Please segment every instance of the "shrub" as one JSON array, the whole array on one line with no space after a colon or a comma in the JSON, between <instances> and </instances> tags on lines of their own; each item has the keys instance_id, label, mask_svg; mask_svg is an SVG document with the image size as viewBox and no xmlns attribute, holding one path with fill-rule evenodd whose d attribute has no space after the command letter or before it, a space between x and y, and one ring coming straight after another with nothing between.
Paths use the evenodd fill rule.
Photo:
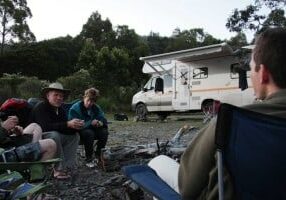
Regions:
<instances>
[{"instance_id":1,"label":"shrub","mask_svg":"<svg viewBox=\"0 0 286 200\"><path fill-rule=\"evenodd\" d=\"M40 93L44 83L37 78L35 77L27 77L23 83L19 84L17 88L19 95L21 98L28 99L32 97L36 97L37 98L41 96L41 94Z\"/></svg>"},{"instance_id":2,"label":"shrub","mask_svg":"<svg viewBox=\"0 0 286 200\"><path fill-rule=\"evenodd\" d=\"M2 104L6 99L14 97L13 94L13 92L10 86L11 85L5 84L1 84L0 91L0 104Z\"/></svg>"},{"instance_id":3,"label":"shrub","mask_svg":"<svg viewBox=\"0 0 286 200\"><path fill-rule=\"evenodd\" d=\"M117 107L114 101L113 102L110 98L106 97L100 97L98 101L97 100L97 104L101 107L104 112L113 112L118 109L117 108Z\"/></svg>"}]
</instances>

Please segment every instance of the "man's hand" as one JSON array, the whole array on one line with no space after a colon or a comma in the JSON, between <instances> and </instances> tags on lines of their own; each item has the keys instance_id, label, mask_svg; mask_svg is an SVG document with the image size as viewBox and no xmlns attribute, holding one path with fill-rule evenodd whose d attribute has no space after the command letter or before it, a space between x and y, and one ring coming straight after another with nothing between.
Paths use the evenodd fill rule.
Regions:
<instances>
[{"instance_id":1,"label":"man's hand","mask_svg":"<svg viewBox=\"0 0 286 200\"><path fill-rule=\"evenodd\" d=\"M23 127L19 126L15 126L11 131L13 131L11 132L18 136L23 134Z\"/></svg>"},{"instance_id":2,"label":"man's hand","mask_svg":"<svg viewBox=\"0 0 286 200\"><path fill-rule=\"evenodd\" d=\"M84 125L84 120L77 119L73 119L69 121L68 120L67 125L70 129L71 128L78 130L80 130Z\"/></svg>"},{"instance_id":3,"label":"man's hand","mask_svg":"<svg viewBox=\"0 0 286 200\"><path fill-rule=\"evenodd\" d=\"M15 128L15 126L18 124L19 120L18 122L18 117L16 116L10 116L6 119L8 120L6 120L2 123L2 127L8 131L8 132L12 132L10 131Z\"/></svg>"}]
</instances>

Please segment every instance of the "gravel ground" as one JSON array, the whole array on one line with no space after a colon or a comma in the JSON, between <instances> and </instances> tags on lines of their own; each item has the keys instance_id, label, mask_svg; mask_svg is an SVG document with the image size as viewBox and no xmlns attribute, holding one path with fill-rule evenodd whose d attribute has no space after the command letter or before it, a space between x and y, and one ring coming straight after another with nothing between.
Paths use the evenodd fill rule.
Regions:
<instances>
[{"instance_id":1,"label":"gravel ground","mask_svg":"<svg viewBox=\"0 0 286 200\"><path fill-rule=\"evenodd\" d=\"M100 199L104 200L119 199L126 199L125 194L125 187L121 186L127 179L120 173L120 167L116 168L118 170L107 172L104 171L99 167L92 169L87 168L84 164L84 158L78 155L79 165L77 171L73 172L73 175L71 179L63 181L53 179L49 181L52 185L51 189L47 192L63 199ZM160 142L165 142L173 137L179 129L185 125L194 126L200 128L202 125L202 115L197 115L173 115L169 117L164 122L157 121L155 116L149 118L148 122L134 122L129 115L129 121L114 121L108 114L109 128L110 133L107 145L108 148L122 147L124 145L138 145L155 143L157 137ZM186 144L193 138L194 134L187 134L181 138L182 143ZM131 163L138 163L138 159L134 159L120 164L120 166Z\"/></svg>"}]
</instances>

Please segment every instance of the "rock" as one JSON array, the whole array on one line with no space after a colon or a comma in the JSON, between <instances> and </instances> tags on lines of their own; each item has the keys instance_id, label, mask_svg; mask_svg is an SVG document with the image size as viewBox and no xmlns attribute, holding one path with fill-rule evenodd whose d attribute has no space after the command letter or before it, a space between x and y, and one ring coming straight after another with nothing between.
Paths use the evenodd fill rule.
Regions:
<instances>
[{"instance_id":1,"label":"rock","mask_svg":"<svg viewBox=\"0 0 286 200\"><path fill-rule=\"evenodd\" d=\"M46 192L65 200L71 200L75 199L80 200L86 199L111 200L117 199L121 200L126 199L137 199L135 200L146 199L151 200L152 198L144 193L141 189L130 191L130 195L126 193L126 186L123 184L128 180L122 175L120 170L122 166L132 164L143 164L148 162L152 156L156 156L155 152L151 157L143 148L156 148L156 138L158 138L159 143L166 143L167 140L171 141L171 140L182 126L186 124L197 127L202 126L202 120L197 118L195 119L188 117L181 121L182 116L169 116L167 122L159 123L151 120L144 122L139 121L135 123L131 121L115 121L111 124L109 124L109 131L110 133L107 144L107 148L116 149L120 152L120 148L126 146L133 146L142 145L141 155L135 155L135 152L131 151L131 153L124 156L112 155L116 158L114 162L109 163L110 170L105 171L99 168L94 169L90 169L85 166L85 158L80 156L81 151L78 151L78 158L79 166L73 174L71 180L59 181L54 179L48 180L53 186ZM180 139L180 144L188 144L191 139L193 138L194 134L184 134Z\"/></svg>"}]
</instances>

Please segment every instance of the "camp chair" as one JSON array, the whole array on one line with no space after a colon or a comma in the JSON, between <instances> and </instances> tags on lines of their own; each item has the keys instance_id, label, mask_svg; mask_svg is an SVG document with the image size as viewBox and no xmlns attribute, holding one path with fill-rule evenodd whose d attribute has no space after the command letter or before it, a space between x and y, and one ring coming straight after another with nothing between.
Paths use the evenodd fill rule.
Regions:
<instances>
[{"instance_id":1,"label":"camp chair","mask_svg":"<svg viewBox=\"0 0 286 200\"><path fill-rule=\"evenodd\" d=\"M11 200L24 198L29 196L30 198L31 199L46 190L50 185L51 184L41 183L36 185L28 183L29 182L24 182L24 179L20 173L13 171L14 172L4 173L0 175L0 199L7 199L7 200L11 199Z\"/></svg>"},{"instance_id":2,"label":"camp chair","mask_svg":"<svg viewBox=\"0 0 286 200\"><path fill-rule=\"evenodd\" d=\"M0 170L2 173L0 176L0 199L18 199L23 198L28 196L32 197L45 191L50 185L46 183L49 177L48 174L47 169L50 165L61 161L61 159L52 159L44 161L26 162L6 162L4 154L5 150L0 147L0 156L2 156L4 161L0 163ZM45 179L42 183L36 184L31 184L26 181L31 181L42 180Z\"/></svg>"},{"instance_id":3,"label":"camp chair","mask_svg":"<svg viewBox=\"0 0 286 200\"><path fill-rule=\"evenodd\" d=\"M239 108L226 104L222 104L219 111L216 129L216 136L217 154L219 189L219 199L223 200L223 166L225 166L231 176L236 196L236 199L286 199L286 194L285 190L286 184L286 161L285 157L286 153L286 119L271 116Z\"/></svg>"},{"instance_id":4,"label":"camp chair","mask_svg":"<svg viewBox=\"0 0 286 200\"><path fill-rule=\"evenodd\" d=\"M145 191L158 199L163 200L180 200L181 198L180 194L179 194L174 190L165 182L160 178L152 168L146 165L131 165L127 166L124 166L122 169L123 173L130 179L133 181Z\"/></svg>"},{"instance_id":5,"label":"camp chair","mask_svg":"<svg viewBox=\"0 0 286 200\"><path fill-rule=\"evenodd\" d=\"M6 162L6 160L4 154L6 151L2 148L0 148L0 156L3 158L4 162L0 162L0 172L4 172L6 170L9 174L11 170L14 171L20 172L20 173L28 175L29 176L25 178L31 180L29 181L43 180L44 178L48 178L47 174L48 174L47 168L53 164L55 164L61 161L61 159L59 158L51 159L43 161L27 162Z\"/></svg>"},{"instance_id":6,"label":"camp chair","mask_svg":"<svg viewBox=\"0 0 286 200\"><path fill-rule=\"evenodd\" d=\"M53 159L52 159L44 161L26 162L14 162L0 163L0 171L3 171L7 170L9 174L9 170L16 171L17 171L23 174L25 174L29 177L24 177L32 181L41 180L49 178L48 174L48 167L61 161L61 159L57 158Z\"/></svg>"},{"instance_id":7,"label":"camp chair","mask_svg":"<svg viewBox=\"0 0 286 200\"><path fill-rule=\"evenodd\" d=\"M219 192L219 199L224 200L223 179L223 165L228 170L231 175L237 197L236 199L286 199L285 187L286 185L286 161L285 157L286 153L286 119L276 117L250 111L227 104L221 104L218 115L217 121L215 142L217 146L217 156ZM162 180L157 175L155 171L147 166L137 165L123 167L123 173L129 178L136 183L146 191L150 193L157 198L165 200L174 199L180 199L179 194L174 194L175 191L171 188Z\"/></svg>"}]
</instances>

